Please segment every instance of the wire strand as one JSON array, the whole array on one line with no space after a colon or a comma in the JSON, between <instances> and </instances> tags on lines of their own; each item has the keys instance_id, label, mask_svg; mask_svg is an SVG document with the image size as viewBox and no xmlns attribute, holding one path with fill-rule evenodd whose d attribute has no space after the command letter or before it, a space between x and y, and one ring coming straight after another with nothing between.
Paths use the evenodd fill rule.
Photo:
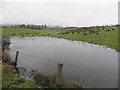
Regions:
<instances>
[{"instance_id":1,"label":"wire strand","mask_svg":"<svg viewBox=\"0 0 120 90\"><path fill-rule=\"evenodd\" d=\"M66 63L63 63L63 64L71 67L76 68L87 70L96 72L100 72L114 75L119 75L116 73L114 73L101 70L97 69L88 68L83 66L82 64L79 66L74 65ZM45 63L47 62L44 60L45 58L38 56L32 55L34 54L29 54L21 52L20 53L25 55L28 56L36 58ZM53 63L57 63L56 64L60 62L53 60L49 60ZM14 51L16 50L11 50ZM41 60L41 58L42 58L42 59ZM50 62L49 61L49 63L50 63Z\"/></svg>"}]
</instances>

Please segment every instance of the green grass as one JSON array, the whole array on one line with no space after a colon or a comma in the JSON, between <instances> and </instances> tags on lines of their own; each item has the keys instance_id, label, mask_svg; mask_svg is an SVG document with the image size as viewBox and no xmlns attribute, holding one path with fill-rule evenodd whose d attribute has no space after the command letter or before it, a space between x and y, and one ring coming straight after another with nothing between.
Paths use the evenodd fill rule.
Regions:
<instances>
[{"instance_id":1,"label":"green grass","mask_svg":"<svg viewBox=\"0 0 120 90\"><path fill-rule=\"evenodd\" d=\"M55 32L56 31L44 30L37 30L22 28L2 28L2 34L4 38L4 36L7 37L17 37L15 36L20 37L26 37L39 36L48 36L48 34L54 34Z\"/></svg>"},{"instance_id":2,"label":"green grass","mask_svg":"<svg viewBox=\"0 0 120 90\"><path fill-rule=\"evenodd\" d=\"M64 32L65 32L69 30L70 29L66 30L62 29L63 30L37 30L22 28L3 28L2 30L2 34L3 36L12 37L25 37L40 36L49 36L54 37L67 39L71 40L82 41L91 43L100 45L104 45L113 49L118 50L118 27L116 26L105 26L103 30L103 27L95 28L93 29L99 33L98 35L95 33L90 34L90 33L86 31L86 32L81 31L80 33L76 33L76 31L73 35L72 33L66 34L59 34L57 33ZM86 33L88 35L83 35ZM110 30L108 31L105 30Z\"/></svg>"},{"instance_id":3,"label":"green grass","mask_svg":"<svg viewBox=\"0 0 120 90\"><path fill-rule=\"evenodd\" d=\"M2 55L2 56L4 59L3 58L3 63L0 63L0 81L1 79L0 86L3 88L39 88L37 87L46 88L59 88L57 87L62 88L62 87L67 88L83 88L83 86L82 86L77 82L70 82L70 83L63 80L61 82L63 83L61 84L60 85L56 78L56 75L53 75L45 73L32 70L31 72L32 78L33 76L32 80L26 80L26 79L21 77L17 75L17 71L14 66L14 62L10 59L8 53L4 52Z\"/></svg>"},{"instance_id":4,"label":"green grass","mask_svg":"<svg viewBox=\"0 0 120 90\"><path fill-rule=\"evenodd\" d=\"M4 64L3 63L3 67L2 71L3 69L2 78L2 88L38 88L38 84L37 86L34 81L30 80L25 80L25 79L20 77L16 75L14 68L12 65Z\"/></svg>"},{"instance_id":5,"label":"green grass","mask_svg":"<svg viewBox=\"0 0 120 90\"><path fill-rule=\"evenodd\" d=\"M26 80L17 76L14 74L8 74L3 77L3 81L2 85L3 83L3 88L38 88L38 86L33 82L29 80Z\"/></svg>"},{"instance_id":6,"label":"green grass","mask_svg":"<svg viewBox=\"0 0 120 90\"><path fill-rule=\"evenodd\" d=\"M0 80L0 86L2 82L2 88L38 88L38 86L39 85L35 84L35 81L29 80L27 80L18 76L17 73L17 72L14 66L13 65L13 61L11 61L11 59L8 54L7 52L1 52L0 51L0 56L1 54L2 53L2 59L3 57L2 61L4 62L0 62L0 78L1 82Z\"/></svg>"}]
</instances>

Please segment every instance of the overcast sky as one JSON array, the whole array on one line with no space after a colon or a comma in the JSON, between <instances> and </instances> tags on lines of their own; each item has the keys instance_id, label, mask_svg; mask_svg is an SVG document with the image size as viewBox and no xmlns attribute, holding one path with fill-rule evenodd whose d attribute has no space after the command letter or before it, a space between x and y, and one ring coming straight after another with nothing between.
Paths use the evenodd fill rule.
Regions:
<instances>
[{"instance_id":1,"label":"overcast sky","mask_svg":"<svg viewBox=\"0 0 120 90\"><path fill-rule=\"evenodd\" d=\"M22 0L18 0L18 2L17 2L13 0L12 1L6 0L0 2L0 12L3 14L0 14L0 20L2 17L2 24L20 24L24 23L29 24L42 24L53 25L72 26L87 26L100 25L113 24L117 24L118 22L118 4L117 0L103 1L104 0L96 1L88 1L80 0L79 2L75 0L65 1L61 0L63 1L43 1L39 2L34 0L35 1L30 0L25 2Z\"/></svg>"}]
</instances>

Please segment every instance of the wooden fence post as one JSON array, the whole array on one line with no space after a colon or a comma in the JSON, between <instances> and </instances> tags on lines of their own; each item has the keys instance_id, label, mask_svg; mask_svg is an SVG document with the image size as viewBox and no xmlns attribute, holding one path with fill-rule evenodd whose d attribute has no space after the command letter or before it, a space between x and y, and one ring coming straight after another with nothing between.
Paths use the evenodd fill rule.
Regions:
<instances>
[{"instance_id":1,"label":"wooden fence post","mask_svg":"<svg viewBox=\"0 0 120 90\"><path fill-rule=\"evenodd\" d=\"M16 51L15 60L15 68L17 65L18 58L19 52L19 51Z\"/></svg>"},{"instance_id":2,"label":"wooden fence post","mask_svg":"<svg viewBox=\"0 0 120 90\"><path fill-rule=\"evenodd\" d=\"M61 84L61 77L63 65L64 64L58 63L58 67L57 76L57 80L58 84Z\"/></svg>"}]
</instances>

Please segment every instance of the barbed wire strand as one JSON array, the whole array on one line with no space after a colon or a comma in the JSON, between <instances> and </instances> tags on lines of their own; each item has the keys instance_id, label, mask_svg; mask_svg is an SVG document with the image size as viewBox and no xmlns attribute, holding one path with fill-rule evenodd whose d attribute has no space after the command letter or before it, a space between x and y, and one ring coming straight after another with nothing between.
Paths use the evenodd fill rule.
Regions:
<instances>
[{"instance_id":1,"label":"barbed wire strand","mask_svg":"<svg viewBox=\"0 0 120 90\"><path fill-rule=\"evenodd\" d=\"M104 71L99 69L95 69L84 67L82 64L79 66L74 65L66 63L62 63L65 65L75 68L83 69L96 72L100 72L114 75L118 75L119 74L115 73ZM29 54L21 52L20 53L25 55L28 56L32 57L33 59L33 57L45 63L47 62L44 60L45 58L38 56L32 55L34 54ZM55 64L60 63L60 62L54 60L50 60L49 64L50 62L55 63L57 63ZM15 51L17 50L13 50L11 51Z\"/></svg>"}]
</instances>

